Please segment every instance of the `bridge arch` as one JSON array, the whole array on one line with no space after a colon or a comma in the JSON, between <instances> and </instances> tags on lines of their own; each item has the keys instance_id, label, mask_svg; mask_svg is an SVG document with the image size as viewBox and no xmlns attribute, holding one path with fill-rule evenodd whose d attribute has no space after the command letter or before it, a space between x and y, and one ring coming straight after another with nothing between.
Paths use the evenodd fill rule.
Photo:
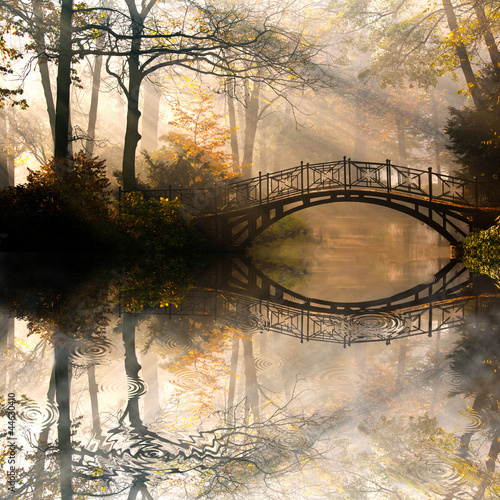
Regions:
<instances>
[{"instance_id":1,"label":"bridge arch","mask_svg":"<svg viewBox=\"0 0 500 500\"><path fill-rule=\"evenodd\" d=\"M196 189L172 188L165 190L150 190L142 191L145 197L164 197L179 200L187 211L197 219L201 228L219 249L236 250L247 247L258 234L283 217L312 206L343 201L369 203L394 209L421 221L439 233L452 244L456 244L467 236L471 227L489 227L500 212L500 183L481 183L476 180L468 180L432 171L394 165L388 160L384 163L353 161L344 156L343 160L314 164L301 164L295 167L221 185Z\"/></svg>"},{"instance_id":2,"label":"bridge arch","mask_svg":"<svg viewBox=\"0 0 500 500\"><path fill-rule=\"evenodd\" d=\"M287 216L309 208L326 204L345 202L365 203L385 207L405 214L422 222L437 232L453 245L457 244L469 234L472 218L473 209L458 209L452 205L444 203L429 202L428 200L380 191L358 190L336 190L317 191L280 200L264 205L231 212L219 215L222 225L226 230L224 236L225 241L231 241L231 248L244 248L249 246L255 238L275 223Z\"/></svg>"}]
</instances>

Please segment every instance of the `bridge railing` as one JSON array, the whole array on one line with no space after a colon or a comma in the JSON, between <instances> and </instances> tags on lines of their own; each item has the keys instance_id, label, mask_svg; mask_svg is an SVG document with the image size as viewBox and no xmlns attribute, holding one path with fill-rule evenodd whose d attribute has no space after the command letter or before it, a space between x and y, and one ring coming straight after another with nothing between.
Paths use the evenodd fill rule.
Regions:
<instances>
[{"instance_id":1,"label":"bridge railing","mask_svg":"<svg viewBox=\"0 0 500 500\"><path fill-rule=\"evenodd\" d=\"M392 165L389 159L384 163L354 161L345 157L339 161L310 164L304 164L277 172L263 174L259 173L257 177L202 188L172 188L161 190L148 190L142 191L145 197L177 199L193 214L207 214L254 207L287 198L325 190L372 190L398 194L404 194L435 201L473 207L500 206L500 183L484 183L433 172L432 169L423 170L402 166Z\"/></svg>"}]
</instances>

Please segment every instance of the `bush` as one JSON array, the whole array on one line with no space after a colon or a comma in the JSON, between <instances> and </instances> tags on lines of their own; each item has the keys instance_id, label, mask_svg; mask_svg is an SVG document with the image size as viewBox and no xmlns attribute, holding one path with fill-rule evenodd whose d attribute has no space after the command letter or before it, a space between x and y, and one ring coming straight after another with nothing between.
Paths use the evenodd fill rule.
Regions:
<instances>
[{"instance_id":1,"label":"bush","mask_svg":"<svg viewBox=\"0 0 500 500\"><path fill-rule=\"evenodd\" d=\"M0 230L7 235L3 241L1 250L32 251L56 250L61 251L69 250L98 251L109 245L115 234L107 234L110 229L110 194L108 190L109 182L105 174L104 162L80 153L73 158L72 167L57 175L54 160L41 167L39 171L31 171L26 184L8 188L0 192Z\"/></svg>"},{"instance_id":2,"label":"bush","mask_svg":"<svg viewBox=\"0 0 500 500\"><path fill-rule=\"evenodd\" d=\"M132 239L137 249L157 256L169 252L178 252L196 249L202 244L202 240L196 231L193 219L183 209L179 201L161 198L158 202L155 198L145 199L140 192L126 193L120 202L118 224L120 231Z\"/></svg>"},{"instance_id":3,"label":"bush","mask_svg":"<svg viewBox=\"0 0 500 500\"><path fill-rule=\"evenodd\" d=\"M489 229L474 232L466 238L462 245L463 249L463 261L467 268L477 275L487 275L496 280L500 283L500 219L497 219L497 223Z\"/></svg>"},{"instance_id":4,"label":"bush","mask_svg":"<svg viewBox=\"0 0 500 500\"><path fill-rule=\"evenodd\" d=\"M295 238L308 232L308 224L299 218L290 215L281 219L273 224L257 237L255 238L254 245L267 245L275 243L281 243L284 239Z\"/></svg>"}]
</instances>

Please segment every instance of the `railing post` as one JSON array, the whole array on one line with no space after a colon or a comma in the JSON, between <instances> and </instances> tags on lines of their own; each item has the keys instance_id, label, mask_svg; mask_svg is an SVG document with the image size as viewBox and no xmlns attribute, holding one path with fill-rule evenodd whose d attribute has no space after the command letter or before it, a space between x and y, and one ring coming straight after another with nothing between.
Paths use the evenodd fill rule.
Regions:
<instances>
[{"instance_id":1,"label":"railing post","mask_svg":"<svg viewBox=\"0 0 500 500\"><path fill-rule=\"evenodd\" d=\"M348 186L350 189L352 184L351 167L351 160L352 159L348 158Z\"/></svg>"},{"instance_id":2,"label":"railing post","mask_svg":"<svg viewBox=\"0 0 500 500\"><path fill-rule=\"evenodd\" d=\"M347 163L346 161L347 157L345 156L343 157L344 171L344 189L347 189Z\"/></svg>"},{"instance_id":3,"label":"railing post","mask_svg":"<svg viewBox=\"0 0 500 500\"><path fill-rule=\"evenodd\" d=\"M392 187L391 186L391 170L390 159L386 159L386 169L387 173L386 174L387 178L386 183L387 181L387 191L389 195L391 192Z\"/></svg>"},{"instance_id":4,"label":"railing post","mask_svg":"<svg viewBox=\"0 0 500 500\"><path fill-rule=\"evenodd\" d=\"M432 179L433 181L432 175L433 177L432 171L432 167L428 167L428 177L429 189L428 187L429 195L429 217L432 221L433 218L432 213L432 204L433 192L433 188Z\"/></svg>"},{"instance_id":5,"label":"railing post","mask_svg":"<svg viewBox=\"0 0 500 500\"><path fill-rule=\"evenodd\" d=\"M307 184L307 191L309 194L310 189L310 185L309 170L309 163L307 163L306 166L307 172L306 170Z\"/></svg>"},{"instance_id":6,"label":"railing post","mask_svg":"<svg viewBox=\"0 0 500 500\"><path fill-rule=\"evenodd\" d=\"M267 190L266 199L267 203L269 203L270 197L270 174L268 171L266 175L267 179Z\"/></svg>"},{"instance_id":7,"label":"railing post","mask_svg":"<svg viewBox=\"0 0 500 500\"><path fill-rule=\"evenodd\" d=\"M302 196L304 193L304 165L303 161L300 162L301 170L301 190Z\"/></svg>"},{"instance_id":8,"label":"railing post","mask_svg":"<svg viewBox=\"0 0 500 500\"><path fill-rule=\"evenodd\" d=\"M259 173L259 205L262 205L262 174L260 170Z\"/></svg>"}]
</instances>

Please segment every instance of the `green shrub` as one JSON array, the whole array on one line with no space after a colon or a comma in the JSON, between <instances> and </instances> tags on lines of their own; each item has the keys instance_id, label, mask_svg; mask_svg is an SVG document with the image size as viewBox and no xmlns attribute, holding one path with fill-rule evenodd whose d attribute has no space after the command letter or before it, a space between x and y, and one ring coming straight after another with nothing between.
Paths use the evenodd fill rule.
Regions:
<instances>
[{"instance_id":1,"label":"green shrub","mask_svg":"<svg viewBox=\"0 0 500 500\"><path fill-rule=\"evenodd\" d=\"M168 252L176 252L196 249L203 242L196 231L193 219L183 209L179 201L164 199L157 200L153 198L145 199L142 193L138 192L126 193L120 202L118 220L119 229L135 242L136 247L142 252L148 252L156 255Z\"/></svg>"},{"instance_id":2,"label":"green shrub","mask_svg":"<svg viewBox=\"0 0 500 500\"><path fill-rule=\"evenodd\" d=\"M257 237L254 242L255 245L264 245L271 244L276 242L281 243L283 239L295 238L306 233L308 229L308 225L303 220L293 216L286 216L273 224Z\"/></svg>"},{"instance_id":3,"label":"green shrub","mask_svg":"<svg viewBox=\"0 0 500 500\"><path fill-rule=\"evenodd\" d=\"M489 229L474 232L466 238L462 245L463 249L463 261L467 268L471 270L473 273L487 275L500 282L500 220L497 218L497 223Z\"/></svg>"},{"instance_id":4,"label":"green shrub","mask_svg":"<svg viewBox=\"0 0 500 500\"><path fill-rule=\"evenodd\" d=\"M67 250L98 251L109 244L114 235L106 234L110 229L110 194L108 190L109 182L105 174L103 161L86 157L82 152L73 158L71 167L56 176L54 160L41 167L40 171L31 171L28 176L27 183L0 191L0 231L7 235L2 242L1 251L11 250L34 251L54 250L63 251Z\"/></svg>"}]
</instances>

